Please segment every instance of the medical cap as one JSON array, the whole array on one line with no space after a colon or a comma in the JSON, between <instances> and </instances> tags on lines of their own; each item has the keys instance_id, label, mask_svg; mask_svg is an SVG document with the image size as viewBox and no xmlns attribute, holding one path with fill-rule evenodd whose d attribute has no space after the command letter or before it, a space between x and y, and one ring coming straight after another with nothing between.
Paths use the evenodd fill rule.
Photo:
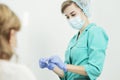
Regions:
<instances>
[{"instance_id":1,"label":"medical cap","mask_svg":"<svg viewBox=\"0 0 120 80\"><path fill-rule=\"evenodd\" d=\"M90 5L90 0L71 0L74 2L81 8L87 17L91 16L90 15L89 9Z\"/></svg>"}]
</instances>

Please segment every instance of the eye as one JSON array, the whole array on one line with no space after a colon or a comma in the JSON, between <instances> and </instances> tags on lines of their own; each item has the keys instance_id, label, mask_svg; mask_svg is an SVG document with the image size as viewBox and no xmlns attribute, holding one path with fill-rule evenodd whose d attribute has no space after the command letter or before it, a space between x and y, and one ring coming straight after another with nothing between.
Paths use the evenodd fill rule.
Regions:
<instances>
[{"instance_id":1,"label":"eye","mask_svg":"<svg viewBox=\"0 0 120 80\"><path fill-rule=\"evenodd\" d=\"M76 14L71 14L72 17L76 16Z\"/></svg>"},{"instance_id":2,"label":"eye","mask_svg":"<svg viewBox=\"0 0 120 80\"><path fill-rule=\"evenodd\" d=\"M66 16L67 19L69 19L69 16Z\"/></svg>"}]
</instances>

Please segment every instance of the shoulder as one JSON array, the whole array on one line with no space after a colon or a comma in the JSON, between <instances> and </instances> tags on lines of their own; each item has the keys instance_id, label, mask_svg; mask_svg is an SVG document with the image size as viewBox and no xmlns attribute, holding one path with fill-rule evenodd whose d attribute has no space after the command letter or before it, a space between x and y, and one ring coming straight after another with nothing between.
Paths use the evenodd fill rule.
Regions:
<instances>
[{"instance_id":1,"label":"shoulder","mask_svg":"<svg viewBox=\"0 0 120 80\"><path fill-rule=\"evenodd\" d=\"M105 30L101 27L95 24L88 30L90 33L101 32L105 32Z\"/></svg>"},{"instance_id":2,"label":"shoulder","mask_svg":"<svg viewBox=\"0 0 120 80\"><path fill-rule=\"evenodd\" d=\"M5 61L0 61L0 68L3 70L0 70L0 73L4 75L2 77L10 76L12 78L17 79L18 77L18 80L36 80L34 75L30 69L26 66L21 64L14 63ZM6 80L8 80L7 78Z\"/></svg>"},{"instance_id":3,"label":"shoulder","mask_svg":"<svg viewBox=\"0 0 120 80\"><path fill-rule=\"evenodd\" d=\"M20 72L25 75L23 76L25 77L29 80L36 80L35 76L31 70L31 69L26 66L21 64L17 64L18 69L22 70Z\"/></svg>"},{"instance_id":4,"label":"shoulder","mask_svg":"<svg viewBox=\"0 0 120 80\"><path fill-rule=\"evenodd\" d=\"M102 36L108 39L108 36L106 32L102 27L98 26L96 24L92 26L88 31L89 35L92 36Z\"/></svg>"},{"instance_id":5,"label":"shoulder","mask_svg":"<svg viewBox=\"0 0 120 80\"><path fill-rule=\"evenodd\" d=\"M92 26L88 31L88 45L92 47L102 49L106 49L108 44L109 39L107 34L106 33L106 32L103 28L96 25Z\"/></svg>"}]
</instances>

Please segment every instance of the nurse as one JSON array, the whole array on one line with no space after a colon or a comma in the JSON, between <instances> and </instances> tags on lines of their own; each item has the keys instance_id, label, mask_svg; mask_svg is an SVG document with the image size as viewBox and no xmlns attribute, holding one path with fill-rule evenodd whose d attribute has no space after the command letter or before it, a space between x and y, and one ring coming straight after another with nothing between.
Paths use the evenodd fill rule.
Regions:
<instances>
[{"instance_id":1,"label":"nurse","mask_svg":"<svg viewBox=\"0 0 120 80\"><path fill-rule=\"evenodd\" d=\"M49 58L42 58L39 63L41 68L48 68L49 70L53 70L60 78L62 80L96 80L100 75L102 71L105 58L106 54L106 50L108 43L108 37L106 33L102 28L98 26L94 23L90 23L88 19L89 15L90 17L89 11L89 7L90 1L88 0L68 0L64 2L63 2L62 6L61 11L66 17L71 26L75 29L78 30L78 33L74 35L70 41L67 49L65 55L65 60L63 63L59 56L53 56Z\"/></svg>"}]
</instances>

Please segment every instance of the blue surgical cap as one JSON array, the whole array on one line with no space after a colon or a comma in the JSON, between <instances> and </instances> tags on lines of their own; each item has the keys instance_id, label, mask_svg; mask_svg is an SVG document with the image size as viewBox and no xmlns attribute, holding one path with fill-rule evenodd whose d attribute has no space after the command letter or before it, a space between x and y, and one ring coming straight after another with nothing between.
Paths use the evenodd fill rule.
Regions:
<instances>
[{"instance_id":1,"label":"blue surgical cap","mask_svg":"<svg viewBox=\"0 0 120 80\"><path fill-rule=\"evenodd\" d=\"M74 2L81 8L87 17L91 16L90 15L89 9L90 5L90 0L71 0Z\"/></svg>"}]
</instances>

